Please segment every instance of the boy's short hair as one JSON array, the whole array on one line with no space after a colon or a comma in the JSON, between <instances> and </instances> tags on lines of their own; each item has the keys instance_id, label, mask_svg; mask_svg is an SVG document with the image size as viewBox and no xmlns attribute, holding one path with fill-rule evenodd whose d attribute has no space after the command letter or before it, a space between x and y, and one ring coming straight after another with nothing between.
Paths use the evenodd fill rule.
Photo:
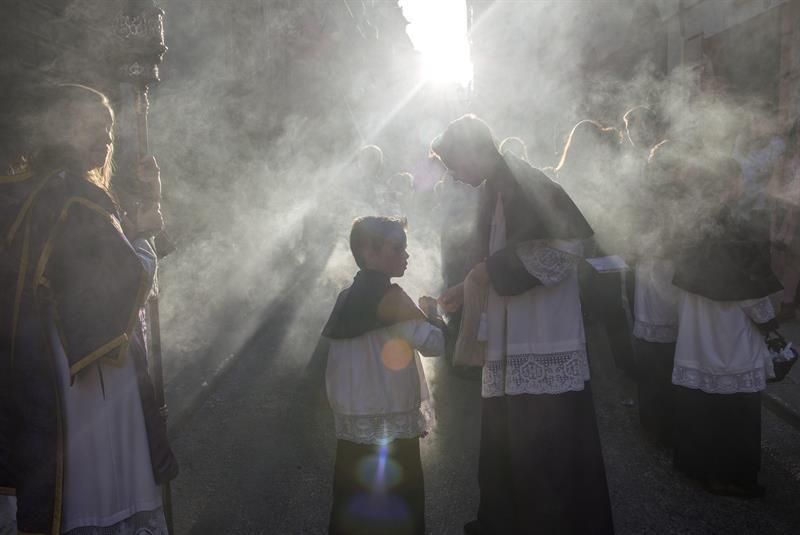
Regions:
<instances>
[{"instance_id":1,"label":"boy's short hair","mask_svg":"<svg viewBox=\"0 0 800 535\"><path fill-rule=\"evenodd\" d=\"M404 234L407 226L407 222L406 218L396 217L374 216L365 216L355 219L352 225L349 239L351 251L358 267L363 269L365 267L363 253L366 248L378 248L395 233L400 232Z\"/></svg>"}]
</instances>

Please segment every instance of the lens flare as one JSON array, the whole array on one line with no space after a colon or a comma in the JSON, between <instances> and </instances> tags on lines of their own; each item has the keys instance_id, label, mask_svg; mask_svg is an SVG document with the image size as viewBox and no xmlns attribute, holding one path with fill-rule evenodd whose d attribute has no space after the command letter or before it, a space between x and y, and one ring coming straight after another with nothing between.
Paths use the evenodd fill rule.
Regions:
<instances>
[{"instance_id":1,"label":"lens flare","mask_svg":"<svg viewBox=\"0 0 800 535\"><path fill-rule=\"evenodd\" d=\"M361 484L372 492L386 492L398 484L403 479L402 467L390 457L388 445L382 445L376 455L371 455L361 460L358 466L358 478Z\"/></svg>"},{"instance_id":2,"label":"lens flare","mask_svg":"<svg viewBox=\"0 0 800 535\"><path fill-rule=\"evenodd\" d=\"M388 369L396 371L404 369L410 365L413 360L413 350L407 341L397 338L393 338L386 342L383 347L381 353L381 358L384 365Z\"/></svg>"}]
</instances>

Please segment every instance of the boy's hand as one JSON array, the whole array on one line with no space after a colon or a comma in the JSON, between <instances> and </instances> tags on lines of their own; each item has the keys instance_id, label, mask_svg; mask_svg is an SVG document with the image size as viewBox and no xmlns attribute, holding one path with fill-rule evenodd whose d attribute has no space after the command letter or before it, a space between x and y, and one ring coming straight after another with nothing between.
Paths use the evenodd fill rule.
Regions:
<instances>
[{"instance_id":1,"label":"boy's hand","mask_svg":"<svg viewBox=\"0 0 800 535\"><path fill-rule=\"evenodd\" d=\"M438 302L446 312L452 313L459 309L463 304L464 298L463 283L461 283L448 289L438 298Z\"/></svg>"}]
</instances>

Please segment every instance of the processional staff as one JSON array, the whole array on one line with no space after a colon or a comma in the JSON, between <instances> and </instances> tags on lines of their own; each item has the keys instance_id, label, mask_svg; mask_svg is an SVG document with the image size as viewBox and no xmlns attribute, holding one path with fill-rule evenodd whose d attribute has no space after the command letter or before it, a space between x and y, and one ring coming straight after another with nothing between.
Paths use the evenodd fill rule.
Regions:
<instances>
[{"instance_id":1,"label":"processional staff","mask_svg":"<svg viewBox=\"0 0 800 535\"><path fill-rule=\"evenodd\" d=\"M164 12L151 0L128 0L122 12L115 21L115 35L118 47L118 74L121 81L132 85L135 93L135 111L137 127L138 162L143 162L150 155L148 135L149 86L160 81L159 66L167 49L164 39ZM130 192L133 196L134 216L137 226L160 228L161 224L160 203L161 197L160 181L150 179L150 174L139 171L137 179ZM165 419L167 415L164 388L159 310L159 291L157 279L147 307L147 327L149 336L151 368L157 402ZM170 483L163 483L163 506L170 534L174 533L172 514ZM153 244L159 259L173 251L174 247L163 231L154 238Z\"/></svg>"}]
</instances>

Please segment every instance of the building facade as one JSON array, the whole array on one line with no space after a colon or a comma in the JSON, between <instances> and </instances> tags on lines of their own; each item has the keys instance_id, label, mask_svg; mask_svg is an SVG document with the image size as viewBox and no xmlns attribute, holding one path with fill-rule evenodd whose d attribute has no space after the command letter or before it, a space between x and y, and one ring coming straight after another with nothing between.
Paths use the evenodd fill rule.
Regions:
<instances>
[{"instance_id":1,"label":"building facade","mask_svg":"<svg viewBox=\"0 0 800 535\"><path fill-rule=\"evenodd\" d=\"M785 126L797 118L800 107L800 3L796 0L661 0L659 4L668 37L668 68L704 61L710 64L721 87L732 94L761 99L777 111Z\"/></svg>"}]
</instances>

